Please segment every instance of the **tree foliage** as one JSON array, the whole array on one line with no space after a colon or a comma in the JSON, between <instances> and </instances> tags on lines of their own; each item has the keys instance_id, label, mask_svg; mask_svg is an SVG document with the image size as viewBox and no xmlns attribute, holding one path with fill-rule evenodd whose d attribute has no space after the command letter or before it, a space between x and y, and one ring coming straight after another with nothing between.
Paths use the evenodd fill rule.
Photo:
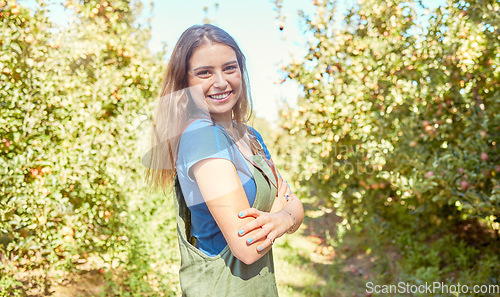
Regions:
<instances>
[{"instance_id":1,"label":"tree foliage","mask_svg":"<svg viewBox=\"0 0 500 297\"><path fill-rule=\"evenodd\" d=\"M130 203L144 192L140 156L137 149L138 129L149 113L142 114L155 99L161 75L161 54L150 53L147 46L150 36L150 28L136 21L141 6L124 0L114 1L66 1L65 8L73 15L67 27L58 27L49 20L46 1L38 1L38 8L28 8L15 1L0 1L0 141L0 253L19 265L32 268L74 261L79 258L85 258L91 253L101 253L130 244L130 235L128 231Z\"/></svg>"},{"instance_id":2,"label":"tree foliage","mask_svg":"<svg viewBox=\"0 0 500 297\"><path fill-rule=\"evenodd\" d=\"M449 279L469 282L496 283L498 256L497 242L500 238L500 158L498 146L500 139L500 18L498 1L451 1L433 10L427 9L418 1L400 1L360 0L338 23L335 1L313 1L317 11L311 16L302 14L309 40L307 54L301 58L294 57L293 62L283 68L285 75L302 86L303 93L295 108L284 109L281 114L281 124L286 133L278 141L278 155L290 156L283 162L301 189L302 195L335 208L344 219L332 244L341 244L346 230L361 231L368 250L377 249L377 257L385 258L386 246L395 247L402 258L395 264L399 272L379 275L378 280L389 283L405 279L422 282Z\"/></svg>"},{"instance_id":3,"label":"tree foliage","mask_svg":"<svg viewBox=\"0 0 500 297\"><path fill-rule=\"evenodd\" d=\"M348 214L347 218L355 224L369 217L388 221L401 214L412 216L420 229L430 223L438 225L448 218L460 220L469 217L477 217L488 220L498 229L500 199L498 143L500 139L499 34L498 1L488 1L480 4L473 1L450 2L424 16L416 14L423 9L417 2L365 0L349 11L341 28L335 25L335 1L316 1L317 11L313 18L304 16L311 39L308 53L303 60L288 65L285 70L289 77L303 85L304 94L296 109L282 111L283 126L291 136L291 142L302 144L290 153L303 156L300 163L294 164L300 180L314 188L321 195L328 198Z\"/></svg>"}]
</instances>

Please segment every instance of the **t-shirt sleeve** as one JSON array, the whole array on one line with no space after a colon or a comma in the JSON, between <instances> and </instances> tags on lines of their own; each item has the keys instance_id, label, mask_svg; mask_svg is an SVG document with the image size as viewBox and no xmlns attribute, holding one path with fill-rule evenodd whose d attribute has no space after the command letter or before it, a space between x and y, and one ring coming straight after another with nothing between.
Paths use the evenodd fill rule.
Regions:
<instances>
[{"instance_id":1,"label":"t-shirt sleeve","mask_svg":"<svg viewBox=\"0 0 500 297\"><path fill-rule=\"evenodd\" d=\"M266 146L262 137L260 133L252 127L249 126L250 131L253 132L259 142L260 143L267 158L269 160L271 159L271 155Z\"/></svg>"},{"instance_id":2,"label":"t-shirt sleeve","mask_svg":"<svg viewBox=\"0 0 500 297\"><path fill-rule=\"evenodd\" d=\"M192 173L192 166L202 160L212 158L226 159L230 161L234 164L234 157L230 148L232 143L221 129L208 120L202 120L197 120L190 124L188 128L183 133L179 142L178 161L179 170L184 170L193 181L194 177Z\"/></svg>"}]
</instances>

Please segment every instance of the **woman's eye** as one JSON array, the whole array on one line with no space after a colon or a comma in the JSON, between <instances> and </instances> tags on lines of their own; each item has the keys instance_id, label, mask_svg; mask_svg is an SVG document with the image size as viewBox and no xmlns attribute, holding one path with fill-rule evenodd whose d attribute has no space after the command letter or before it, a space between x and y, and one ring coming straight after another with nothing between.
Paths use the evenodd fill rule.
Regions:
<instances>
[{"instance_id":1,"label":"woman's eye","mask_svg":"<svg viewBox=\"0 0 500 297\"><path fill-rule=\"evenodd\" d=\"M210 76L210 72L207 70L199 72L198 71L197 76L198 76L203 78L208 77Z\"/></svg>"},{"instance_id":2,"label":"woman's eye","mask_svg":"<svg viewBox=\"0 0 500 297\"><path fill-rule=\"evenodd\" d=\"M228 66L223 70L228 71L233 71L237 69L237 66L235 65L230 65Z\"/></svg>"}]
</instances>

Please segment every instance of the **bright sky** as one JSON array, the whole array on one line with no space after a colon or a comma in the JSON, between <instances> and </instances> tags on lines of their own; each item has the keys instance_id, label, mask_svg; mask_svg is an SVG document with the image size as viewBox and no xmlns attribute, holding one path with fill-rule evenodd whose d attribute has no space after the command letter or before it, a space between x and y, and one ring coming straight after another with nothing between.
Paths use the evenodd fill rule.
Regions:
<instances>
[{"instance_id":1,"label":"bright sky","mask_svg":"<svg viewBox=\"0 0 500 297\"><path fill-rule=\"evenodd\" d=\"M250 1L234 0L192 0L188 1L178 0L153 0L154 5L152 27L152 39L149 47L154 51L161 49L164 41L167 45L167 50L172 50L178 38L185 29L194 24L200 24L206 16L214 20L214 24L222 28L234 37L240 46L247 59L247 66L249 73L252 96L255 114L273 122L278 119L278 110L284 101L294 106L301 90L297 84L289 80L282 84L276 84L283 78L279 72L282 65L291 60L292 55L298 57L304 56L307 51L304 33L304 22L298 17L297 10L303 10L308 15L312 15L315 10L311 0L284 0L282 13L286 16L284 31L280 31L272 0L254 0ZM56 23L63 24L68 20L61 5L51 5L52 17ZM351 7L355 0L338 0L338 10L344 14L346 6ZM445 0L423 0L425 4L434 7ZM148 16L151 12L147 1L143 1L145 5L143 15ZM29 6L36 5L34 0L23 1ZM208 7L208 15L204 11L204 7ZM53 1L58 4L63 1ZM215 3L219 4L216 10Z\"/></svg>"}]
</instances>

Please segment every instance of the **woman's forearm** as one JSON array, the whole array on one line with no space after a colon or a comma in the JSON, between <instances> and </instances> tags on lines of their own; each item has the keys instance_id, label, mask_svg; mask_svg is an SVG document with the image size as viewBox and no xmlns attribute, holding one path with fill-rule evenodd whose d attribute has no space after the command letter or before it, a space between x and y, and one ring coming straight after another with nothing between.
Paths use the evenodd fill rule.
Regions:
<instances>
[{"instance_id":1,"label":"woman's forearm","mask_svg":"<svg viewBox=\"0 0 500 297\"><path fill-rule=\"evenodd\" d=\"M269 212L272 213L276 213L282 211L292 218L293 224L290 229L288 233L293 233L299 228L303 221L304 217L303 205L300 200L292 191L286 180L283 180L277 169L276 169L278 176L278 191L271 209Z\"/></svg>"},{"instance_id":2,"label":"woman's forearm","mask_svg":"<svg viewBox=\"0 0 500 297\"><path fill-rule=\"evenodd\" d=\"M303 206L299 198L294 194L292 192L286 181L279 179L280 185L277 196L269 213L276 213L282 211L292 218L293 224L290 229L288 233L293 233L299 228L303 221L304 215Z\"/></svg>"},{"instance_id":3,"label":"woman's forearm","mask_svg":"<svg viewBox=\"0 0 500 297\"><path fill-rule=\"evenodd\" d=\"M283 211L290 215L294 221L294 223L289 230L288 233L294 233L299 228L303 221L304 217L304 213L303 206L300 200L295 194L292 193L288 195L290 195L290 199L284 206L282 210Z\"/></svg>"}]
</instances>

